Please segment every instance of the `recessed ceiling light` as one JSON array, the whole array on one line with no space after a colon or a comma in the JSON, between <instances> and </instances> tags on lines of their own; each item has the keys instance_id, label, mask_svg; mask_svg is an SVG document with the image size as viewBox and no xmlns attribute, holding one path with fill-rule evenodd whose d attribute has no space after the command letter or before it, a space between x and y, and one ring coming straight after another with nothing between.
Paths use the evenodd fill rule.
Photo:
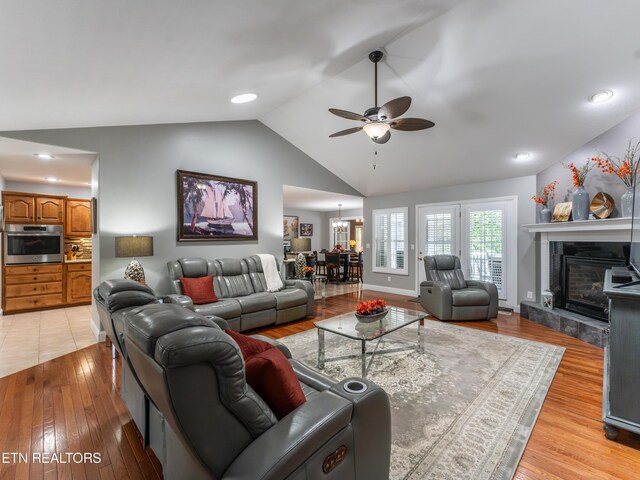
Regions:
<instances>
[{"instance_id":1,"label":"recessed ceiling light","mask_svg":"<svg viewBox=\"0 0 640 480\"><path fill-rule=\"evenodd\" d=\"M53 155L45 153L36 153L34 155L41 159L45 160L49 160L55 158Z\"/></svg>"},{"instance_id":2,"label":"recessed ceiling light","mask_svg":"<svg viewBox=\"0 0 640 480\"><path fill-rule=\"evenodd\" d=\"M237 104L247 103L253 101L257 98L257 94L253 93L243 93L245 94L240 94L235 96L231 98L231 102Z\"/></svg>"},{"instance_id":3,"label":"recessed ceiling light","mask_svg":"<svg viewBox=\"0 0 640 480\"><path fill-rule=\"evenodd\" d=\"M595 103L601 103L605 102L609 100L613 97L613 91L609 90L603 90L605 91L601 91L594 94L589 98L590 102Z\"/></svg>"},{"instance_id":4,"label":"recessed ceiling light","mask_svg":"<svg viewBox=\"0 0 640 480\"><path fill-rule=\"evenodd\" d=\"M46 180L53 183L53 182L57 182L58 181L57 178L53 177L47 177Z\"/></svg>"},{"instance_id":5,"label":"recessed ceiling light","mask_svg":"<svg viewBox=\"0 0 640 480\"><path fill-rule=\"evenodd\" d=\"M521 152L515 155L515 159L519 161L523 161L528 160L531 156L531 154L527 152Z\"/></svg>"}]
</instances>

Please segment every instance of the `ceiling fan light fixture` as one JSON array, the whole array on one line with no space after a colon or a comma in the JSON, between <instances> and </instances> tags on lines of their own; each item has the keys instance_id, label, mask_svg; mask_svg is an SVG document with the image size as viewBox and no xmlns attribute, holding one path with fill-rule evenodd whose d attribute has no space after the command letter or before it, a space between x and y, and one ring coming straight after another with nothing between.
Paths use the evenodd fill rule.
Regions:
<instances>
[{"instance_id":1,"label":"ceiling fan light fixture","mask_svg":"<svg viewBox=\"0 0 640 480\"><path fill-rule=\"evenodd\" d=\"M364 125L363 129L368 136L372 139L377 139L381 137L387 133L390 129L390 125L385 123L379 122L372 122Z\"/></svg>"}]
</instances>

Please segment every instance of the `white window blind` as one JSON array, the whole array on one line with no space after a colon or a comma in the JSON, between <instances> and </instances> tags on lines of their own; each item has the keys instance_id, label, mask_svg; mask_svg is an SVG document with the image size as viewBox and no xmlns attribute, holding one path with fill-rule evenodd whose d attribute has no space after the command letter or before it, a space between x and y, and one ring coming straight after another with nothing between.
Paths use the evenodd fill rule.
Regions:
<instances>
[{"instance_id":1,"label":"white window blind","mask_svg":"<svg viewBox=\"0 0 640 480\"><path fill-rule=\"evenodd\" d=\"M408 275L407 253L408 220L408 209L405 207L395 209L377 210L373 210L374 239L373 244L374 248L373 257L373 271L376 272Z\"/></svg>"},{"instance_id":2,"label":"white window blind","mask_svg":"<svg viewBox=\"0 0 640 480\"><path fill-rule=\"evenodd\" d=\"M428 256L439 255L457 255L457 251L454 254L452 246L453 244L452 231L453 227L452 222L454 221L452 213L435 213L425 215L425 249L424 253Z\"/></svg>"},{"instance_id":3,"label":"white window blind","mask_svg":"<svg viewBox=\"0 0 640 480\"><path fill-rule=\"evenodd\" d=\"M504 282L503 273L503 247L505 243L504 208L476 208L470 207L465 209L468 251L469 255L467 269L470 279L492 282L496 285L500 298L504 298L503 286Z\"/></svg>"}]
</instances>

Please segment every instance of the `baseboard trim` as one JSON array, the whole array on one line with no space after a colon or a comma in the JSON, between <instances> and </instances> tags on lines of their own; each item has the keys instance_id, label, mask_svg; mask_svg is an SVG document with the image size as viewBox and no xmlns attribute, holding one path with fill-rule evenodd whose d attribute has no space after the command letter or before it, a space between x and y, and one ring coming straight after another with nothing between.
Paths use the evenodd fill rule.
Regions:
<instances>
[{"instance_id":1,"label":"baseboard trim","mask_svg":"<svg viewBox=\"0 0 640 480\"><path fill-rule=\"evenodd\" d=\"M100 331L95 323L91 319L90 324L90 328L92 331L98 342L101 342L105 341L105 333L104 331Z\"/></svg>"},{"instance_id":2,"label":"baseboard trim","mask_svg":"<svg viewBox=\"0 0 640 480\"><path fill-rule=\"evenodd\" d=\"M415 297L417 293L413 290L403 289L384 286L371 284L363 284L361 287L362 290L370 290L406 296Z\"/></svg>"}]
</instances>

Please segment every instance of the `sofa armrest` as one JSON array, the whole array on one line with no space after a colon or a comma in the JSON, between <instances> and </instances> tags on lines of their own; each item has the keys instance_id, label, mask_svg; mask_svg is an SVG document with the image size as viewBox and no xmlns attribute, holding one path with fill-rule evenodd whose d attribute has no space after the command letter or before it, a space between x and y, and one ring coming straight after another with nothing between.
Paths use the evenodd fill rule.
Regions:
<instances>
[{"instance_id":1,"label":"sofa armrest","mask_svg":"<svg viewBox=\"0 0 640 480\"><path fill-rule=\"evenodd\" d=\"M171 295L166 295L164 299L164 303L170 303L179 305L194 311L194 306L191 298L185 295L175 294L169 294Z\"/></svg>"},{"instance_id":2,"label":"sofa armrest","mask_svg":"<svg viewBox=\"0 0 640 480\"><path fill-rule=\"evenodd\" d=\"M355 463L356 479L361 480L377 478L384 479L389 478L391 447L391 424L390 403L387 393L380 387L371 381L361 378L346 378L329 389L330 391L351 401L353 405L353 415L350 423L353 432L355 448ZM358 384L365 387L358 390ZM357 393L353 391L355 386Z\"/></svg>"},{"instance_id":3,"label":"sofa armrest","mask_svg":"<svg viewBox=\"0 0 640 480\"><path fill-rule=\"evenodd\" d=\"M294 472L319 450L327 450L328 454L334 451L345 443L345 438L339 438L331 443L331 439L349 426L353 410L353 403L327 391L314 396L255 439L234 461L222 476L222 480L238 480L252 478L264 480L282 480ZM322 476L322 464L313 478ZM333 479L344 478L334 475L327 475L326 478ZM347 445L349 452L354 450L352 445ZM339 467L335 473L339 474Z\"/></svg>"},{"instance_id":4,"label":"sofa armrest","mask_svg":"<svg viewBox=\"0 0 640 480\"><path fill-rule=\"evenodd\" d=\"M307 315L313 315L314 311L314 301L315 293L314 288L312 282L304 280L285 280L284 283L285 287L293 287L301 289L305 291L307 295Z\"/></svg>"},{"instance_id":5,"label":"sofa armrest","mask_svg":"<svg viewBox=\"0 0 640 480\"><path fill-rule=\"evenodd\" d=\"M256 334L257 335L251 335L251 338L253 338L264 341L274 346L278 349L284 354L287 359L291 359L292 355L289 349L285 345L278 341L265 336Z\"/></svg>"},{"instance_id":6,"label":"sofa armrest","mask_svg":"<svg viewBox=\"0 0 640 480\"><path fill-rule=\"evenodd\" d=\"M488 292L490 298L490 302L487 317L487 319L496 318L498 314L499 299L497 287L494 283L475 280L466 280L467 287L479 288L483 289Z\"/></svg>"},{"instance_id":7,"label":"sofa armrest","mask_svg":"<svg viewBox=\"0 0 640 480\"><path fill-rule=\"evenodd\" d=\"M423 281L420 286L420 303L426 311L433 315L440 320L452 320L452 293L451 288L447 283L435 281Z\"/></svg>"}]
</instances>

